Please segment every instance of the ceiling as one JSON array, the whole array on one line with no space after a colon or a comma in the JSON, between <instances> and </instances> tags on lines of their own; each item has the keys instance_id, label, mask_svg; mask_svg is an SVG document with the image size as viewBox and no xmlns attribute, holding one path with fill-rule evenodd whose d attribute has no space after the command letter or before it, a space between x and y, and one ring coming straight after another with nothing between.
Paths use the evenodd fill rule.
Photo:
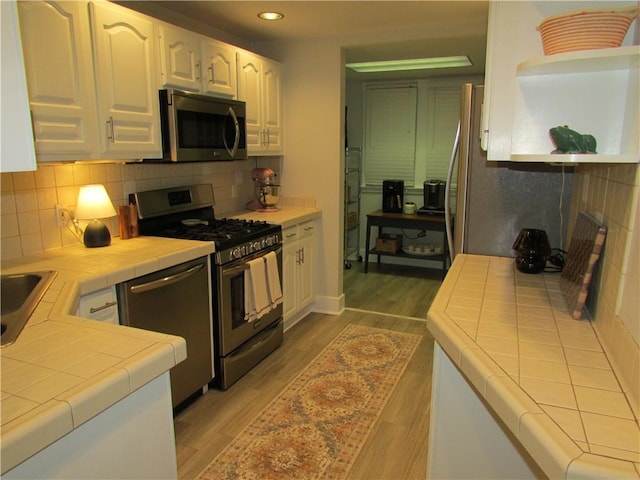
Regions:
<instances>
[{"instance_id":1,"label":"ceiling","mask_svg":"<svg viewBox=\"0 0 640 480\"><path fill-rule=\"evenodd\" d=\"M461 74L480 74L484 72L488 0L457 1L453 0L373 1L369 0L347 1L208 1L174 0L116 1L124 5L185 28L194 27L185 23L203 24L209 29L227 32L250 43L303 39L322 37L338 37L349 39L345 49L347 62L396 59L467 54L471 59L474 66L456 69L444 69L391 75L393 78ZM257 14L265 10L283 12L284 18L276 23L258 19ZM375 75L384 79L390 75ZM367 39L358 43L358 38ZM368 74L367 80L374 75Z\"/></svg>"}]
</instances>

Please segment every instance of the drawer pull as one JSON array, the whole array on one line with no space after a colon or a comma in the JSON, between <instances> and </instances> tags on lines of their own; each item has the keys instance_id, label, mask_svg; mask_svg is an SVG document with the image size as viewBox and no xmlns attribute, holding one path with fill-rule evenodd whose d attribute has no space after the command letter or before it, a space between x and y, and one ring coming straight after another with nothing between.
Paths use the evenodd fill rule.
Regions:
<instances>
[{"instance_id":1,"label":"drawer pull","mask_svg":"<svg viewBox=\"0 0 640 480\"><path fill-rule=\"evenodd\" d=\"M93 314L111 307L116 305L118 303L115 301L111 302L107 302L103 305L99 307L92 307L89 309L89 313Z\"/></svg>"}]
</instances>

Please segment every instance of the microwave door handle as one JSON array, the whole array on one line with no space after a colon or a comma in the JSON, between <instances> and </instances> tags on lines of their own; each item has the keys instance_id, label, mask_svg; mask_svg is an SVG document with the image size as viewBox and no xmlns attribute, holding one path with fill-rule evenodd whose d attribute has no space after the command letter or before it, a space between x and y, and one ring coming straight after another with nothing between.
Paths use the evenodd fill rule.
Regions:
<instances>
[{"instance_id":1,"label":"microwave door handle","mask_svg":"<svg viewBox=\"0 0 640 480\"><path fill-rule=\"evenodd\" d=\"M236 155L239 143L240 137L240 131L238 119L236 114L232 107L229 107L228 113L230 114L233 119L235 128L235 135L234 144L232 150L227 149L229 153L232 157Z\"/></svg>"}]
</instances>

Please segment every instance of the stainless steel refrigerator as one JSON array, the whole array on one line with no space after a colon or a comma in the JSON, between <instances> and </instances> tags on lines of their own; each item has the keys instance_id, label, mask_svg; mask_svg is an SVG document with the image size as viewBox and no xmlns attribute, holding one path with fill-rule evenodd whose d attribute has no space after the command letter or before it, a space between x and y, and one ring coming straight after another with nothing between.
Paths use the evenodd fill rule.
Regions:
<instances>
[{"instance_id":1,"label":"stainless steel refrigerator","mask_svg":"<svg viewBox=\"0 0 640 480\"><path fill-rule=\"evenodd\" d=\"M451 163L458 162L457 189L450 188L452 180L447 181L448 201L452 218L450 246L452 261L457 253L465 253L514 257L512 246L520 230L524 228L545 229L552 247L566 249L564 245L572 184L572 169L536 163L489 162L486 158L486 153L480 147L480 122L484 86L465 84L462 89L459 143L452 149Z\"/></svg>"}]
</instances>

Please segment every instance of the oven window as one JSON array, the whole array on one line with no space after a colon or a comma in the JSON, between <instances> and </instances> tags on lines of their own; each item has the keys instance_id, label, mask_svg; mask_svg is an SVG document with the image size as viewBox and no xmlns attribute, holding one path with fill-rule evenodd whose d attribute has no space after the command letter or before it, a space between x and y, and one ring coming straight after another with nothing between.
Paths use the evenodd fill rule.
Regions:
<instances>
[{"instance_id":1,"label":"oven window","mask_svg":"<svg viewBox=\"0 0 640 480\"><path fill-rule=\"evenodd\" d=\"M227 114L223 115L183 110L179 110L177 119L178 123L178 148L183 149L220 149L231 148L235 142L235 124L232 116ZM246 148L244 122L239 122L240 131L239 148Z\"/></svg>"},{"instance_id":2,"label":"oven window","mask_svg":"<svg viewBox=\"0 0 640 480\"><path fill-rule=\"evenodd\" d=\"M244 274L240 274L235 276L230 279L231 295L231 325L234 330L241 327L246 326L244 298Z\"/></svg>"}]
</instances>

